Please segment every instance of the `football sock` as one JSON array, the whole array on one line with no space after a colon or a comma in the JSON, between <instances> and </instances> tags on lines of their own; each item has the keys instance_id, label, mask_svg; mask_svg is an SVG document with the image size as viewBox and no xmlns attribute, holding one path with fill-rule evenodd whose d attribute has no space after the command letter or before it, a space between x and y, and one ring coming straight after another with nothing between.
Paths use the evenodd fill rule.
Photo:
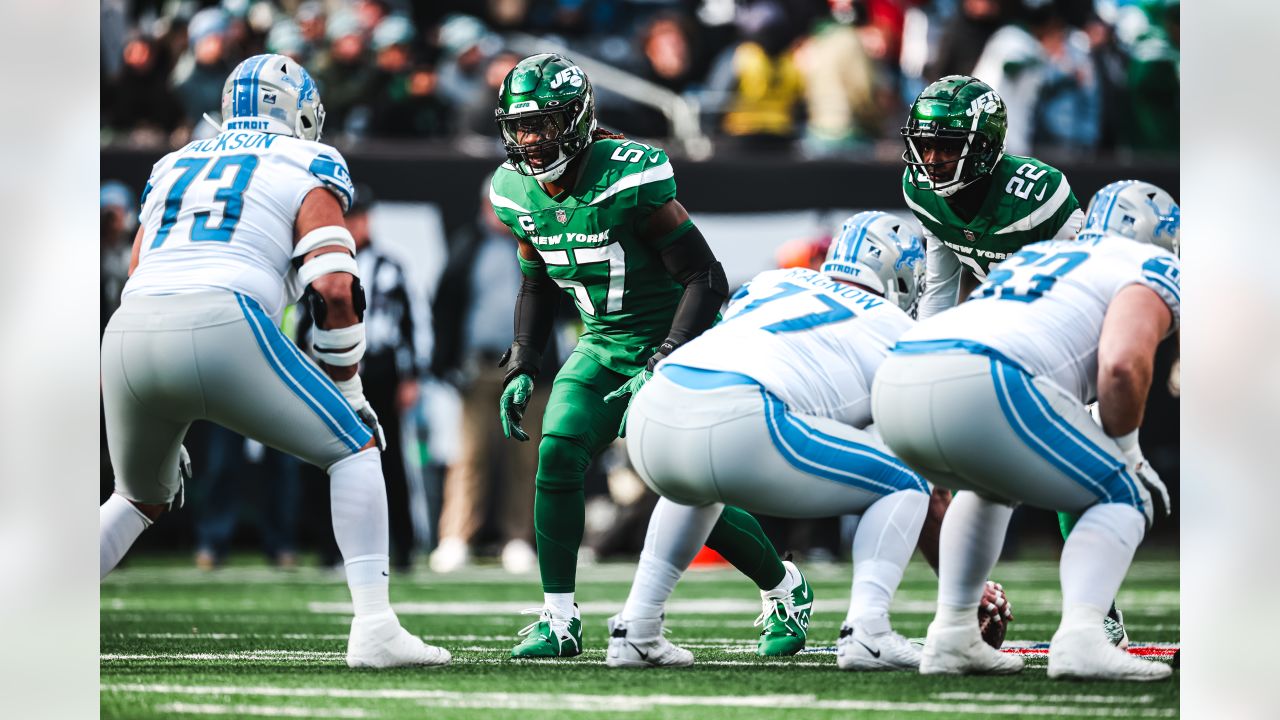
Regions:
<instances>
[{"instance_id":1,"label":"football sock","mask_svg":"<svg viewBox=\"0 0 1280 720\"><path fill-rule=\"evenodd\" d=\"M124 497L113 493L100 508L100 580L106 577L118 563L141 533L153 523L140 510Z\"/></svg>"},{"instance_id":2,"label":"football sock","mask_svg":"<svg viewBox=\"0 0 1280 720\"><path fill-rule=\"evenodd\" d=\"M975 610L972 619L976 624L976 608L981 599L986 581L1000 554L1013 507L983 499L971 491L960 491L955 494L942 523L939 542L939 619L942 619L942 606Z\"/></svg>"},{"instance_id":3,"label":"football sock","mask_svg":"<svg viewBox=\"0 0 1280 720\"><path fill-rule=\"evenodd\" d=\"M592 459L592 452L577 439L545 433L540 443L534 503L534 522L539 569L544 593L573 593L575 589L577 554L583 538L585 519L585 503L583 486L586 470Z\"/></svg>"},{"instance_id":4,"label":"football sock","mask_svg":"<svg viewBox=\"0 0 1280 720\"><path fill-rule=\"evenodd\" d=\"M901 581L905 567L914 551L927 510L930 495L916 490L903 490L891 494L873 503L862 515L852 542L854 567L850 607L845 621L850 624L887 616L893 595Z\"/></svg>"},{"instance_id":5,"label":"football sock","mask_svg":"<svg viewBox=\"0 0 1280 720\"><path fill-rule=\"evenodd\" d=\"M575 593L571 592L563 593L548 593L544 592L544 607L549 608L553 611L553 614L561 618L572 618L574 615L574 597Z\"/></svg>"},{"instance_id":6,"label":"football sock","mask_svg":"<svg viewBox=\"0 0 1280 720\"><path fill-rule=\"evenodd\" d=\"M1141 512L1129 505L1116 503L1094 505L1081 516L1066 543L1061 557L1060 578L1062 585L1065 623L1065 610L1077 605L1089 605L1106 614L1127 572L1135 552L1145 533L1145 519Z\"/></svg>"},{"instance_id":7,"label":"football sock","mask_svg":"<svg viewBox=\"0 0 1280 720\"><path fill-rule=\"evenodd\" d=\"M720 503L697 507L681 505L665 498L660 498L652 514L633 584L621 615L624 621L658 618L681 576L704 543L724 508Z\"/></svg>"},{"instance_id":8,"label":"football sock","mask_svg":"<svg viewBox=\"0 0 1280 720\"><path fill-rule=\"evenodd\" d=\"M706 545L717 552L764 591L774 589L786 577L786 571L776 550L756 519L750 514L738 508L726 506L706 541Z\"/></svg>"},{"instance_id":9,"label":"football sock","mask_svg":"<svg viewBox=\"0 0 1280 720\"><path fill-rule=\"evenodd\" d=\"M1057 512L1060 530L1064 541L1068 539L1073 527L1081 517L1077 514L1064 512Z\"/></svg>"},{"instance_id":10,"label":"football sock","mask_svg":"<svg viewBox=\"0 0 1280 720\"><path fill-rule=\"evenodd\" d=\"M332 520L334 535L344 561L347 582L352 595L354 611L357 617L389 612L389 528L387 500L379 450L370 448L335 463L329 467Z\"/></svg>"}]
</instances>

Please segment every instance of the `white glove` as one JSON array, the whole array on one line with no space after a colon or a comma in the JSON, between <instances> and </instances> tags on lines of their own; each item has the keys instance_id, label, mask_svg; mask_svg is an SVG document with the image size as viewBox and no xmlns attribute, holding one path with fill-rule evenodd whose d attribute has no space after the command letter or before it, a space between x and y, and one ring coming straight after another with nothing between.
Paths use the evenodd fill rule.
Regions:
<instances>
[{"instance_id":1,"label":"white glove","mask_svg":"<svg viewBox=\"0 0 1280 720\"><path fill-rule=\"evenodd\" d=\"M178 463L179 479L179 486L178 491L174 499L170 504L170 510L181 509L185 503L185 485L191 481L193 475L190 456L185 446L180 444Z\"/></svg>"},{"instance_id":2,"label":"white glove","mask_svg":"<svg viewBox=\"0 0 1280 720\"><path fill-rule=\"evenodd\" d=\"M1124 454L1128 473L1138 481L1148 528L1153 524L1157 504L1161 515L1168 518L1171 514L1171 503L1167 488L1158 475L1143 455L1138 442L1138 431L1135 430L1126 435L1113 438Z\"/></svg>"},{"instance_id":3,"label":"white glove","mask_svg":"<svg viewBox=\"0 0 1280 720\"><path fill-rule=\"evenodd\" d=\"M364 396L362 382L358 374L347 380L334 382L358 416L372 431L379 451L385 451L387 446L386 436L375 412Z\"/></svg>"}]
</instances>

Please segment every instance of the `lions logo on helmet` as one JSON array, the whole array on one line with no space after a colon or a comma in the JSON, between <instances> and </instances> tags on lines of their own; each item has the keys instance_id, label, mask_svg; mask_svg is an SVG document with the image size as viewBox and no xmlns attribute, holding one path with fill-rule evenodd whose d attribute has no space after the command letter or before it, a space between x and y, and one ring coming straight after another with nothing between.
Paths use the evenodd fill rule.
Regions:
<instances>
[{"instance_id":1,"label":"lions logo on helmet","mask_svg":"<svg viewBox=\"0 0 1280 720\"><path fill-rule=\"evenodd\" d=\"M1137 241L1156 245L1178 255L1180 251L1180 208L1169 193L1151 183L1134 180L1123 180L1109 184L1097 192L1090 201L1082 229L1078 234L1078 238L1108 234L1120 235Z\"/></svg>"},{"instance_id":2,"label":"lions logo on helmet","mask_svg":"<svg viewBox=\"0 0 1280 720\"><path fill-rule=\"evenodd\" d=\"M284 55L264 54L247 58L235 68L225 82L222 97L223 130L239 129L286 135L312 141L320 140L325 114L316 84L308 72L298 63Z\"/></svg>"},{"instance_id":3,"label":"lions logo on helmet","mask_svg":"<svg viewBox=\"0 0 1280 720\"><path fill-rule=\"evenodd\" d=\"M869 211L853 215L844 222L838 235L832 242L820 272L836 279L860 284L878 293L907 312L916 302L923 272L925 255L920 230L912 223L885 212Z\"/></svg>"}]
</instances>

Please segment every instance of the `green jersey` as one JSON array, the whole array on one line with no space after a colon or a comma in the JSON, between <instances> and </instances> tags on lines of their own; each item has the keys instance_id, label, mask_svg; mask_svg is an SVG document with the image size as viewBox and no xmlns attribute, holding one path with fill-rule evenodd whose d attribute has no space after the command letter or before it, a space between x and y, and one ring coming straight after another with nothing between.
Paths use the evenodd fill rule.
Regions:
<instances>
[{"instance_id":1,"label":"green jersey","mask_svg":"<svg viewBox=\"0 0 1280 720\"><path fill-rule=\"evenodd\" d=\"M989 269L1029 244L1050 239L1069 239L1077 232L1083 220L1083 213L1064 175L1058 170L1034 158L1005 154L994 168L989 192L977 214L968 223L955 214L945 199L930 190L917 188L910 182L909 169L903 175L903 192L906 203L925 230L927 250L925 290L921 298L918 312L921 319L956 305L961 267L966 267L979 279L985 279Z\"/></svg>"},{"instance_id":2,"label":"green jersey","mask_svg":"<svg viewBox=\"0 0 1280 720\"><path fill-rule=\"evenodd\" d=\"M573 188L553 199L533 177L520 174L506 162L494 174L489 198L498 217L517 237L533 245L539 255L539 262L520 262L526 274L545 272L563 289L573 296L585 327L577 348L614 372L631 376L641 369L666 337L684 289L668 274L657 255L662 245L642 242L641 227L650 214L677 195L672 166L663 150L626 139L603 139L592 142L580 155L583 165Z\"/></svg>"}]
</instances>

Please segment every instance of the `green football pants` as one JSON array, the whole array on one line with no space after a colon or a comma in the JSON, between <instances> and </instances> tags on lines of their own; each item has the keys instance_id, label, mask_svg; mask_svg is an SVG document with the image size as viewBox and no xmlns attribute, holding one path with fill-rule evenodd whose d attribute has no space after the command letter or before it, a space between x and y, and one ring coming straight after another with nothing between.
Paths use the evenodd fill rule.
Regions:
<instances>
[{"instance_id":1,"label":"green football pants","mask_svg":"<svg viewBox=\"0 0 1280 720\"><path fill-rule=\"evenodd\" d=\"M544 416L539 452L534 509L534 525L543 591L551 594L575 591L577 553L583 537L585 509L583 488L586 470L592 459L615 439L629 398L606 403L603 398L630 378L607 369L585 353L575 351L555 378ZM708 540L708 545L755 582L763 590L773 589L786 575L779 556L754 517L737 508L726 508Z\"/></svg>"}]
</instances>

